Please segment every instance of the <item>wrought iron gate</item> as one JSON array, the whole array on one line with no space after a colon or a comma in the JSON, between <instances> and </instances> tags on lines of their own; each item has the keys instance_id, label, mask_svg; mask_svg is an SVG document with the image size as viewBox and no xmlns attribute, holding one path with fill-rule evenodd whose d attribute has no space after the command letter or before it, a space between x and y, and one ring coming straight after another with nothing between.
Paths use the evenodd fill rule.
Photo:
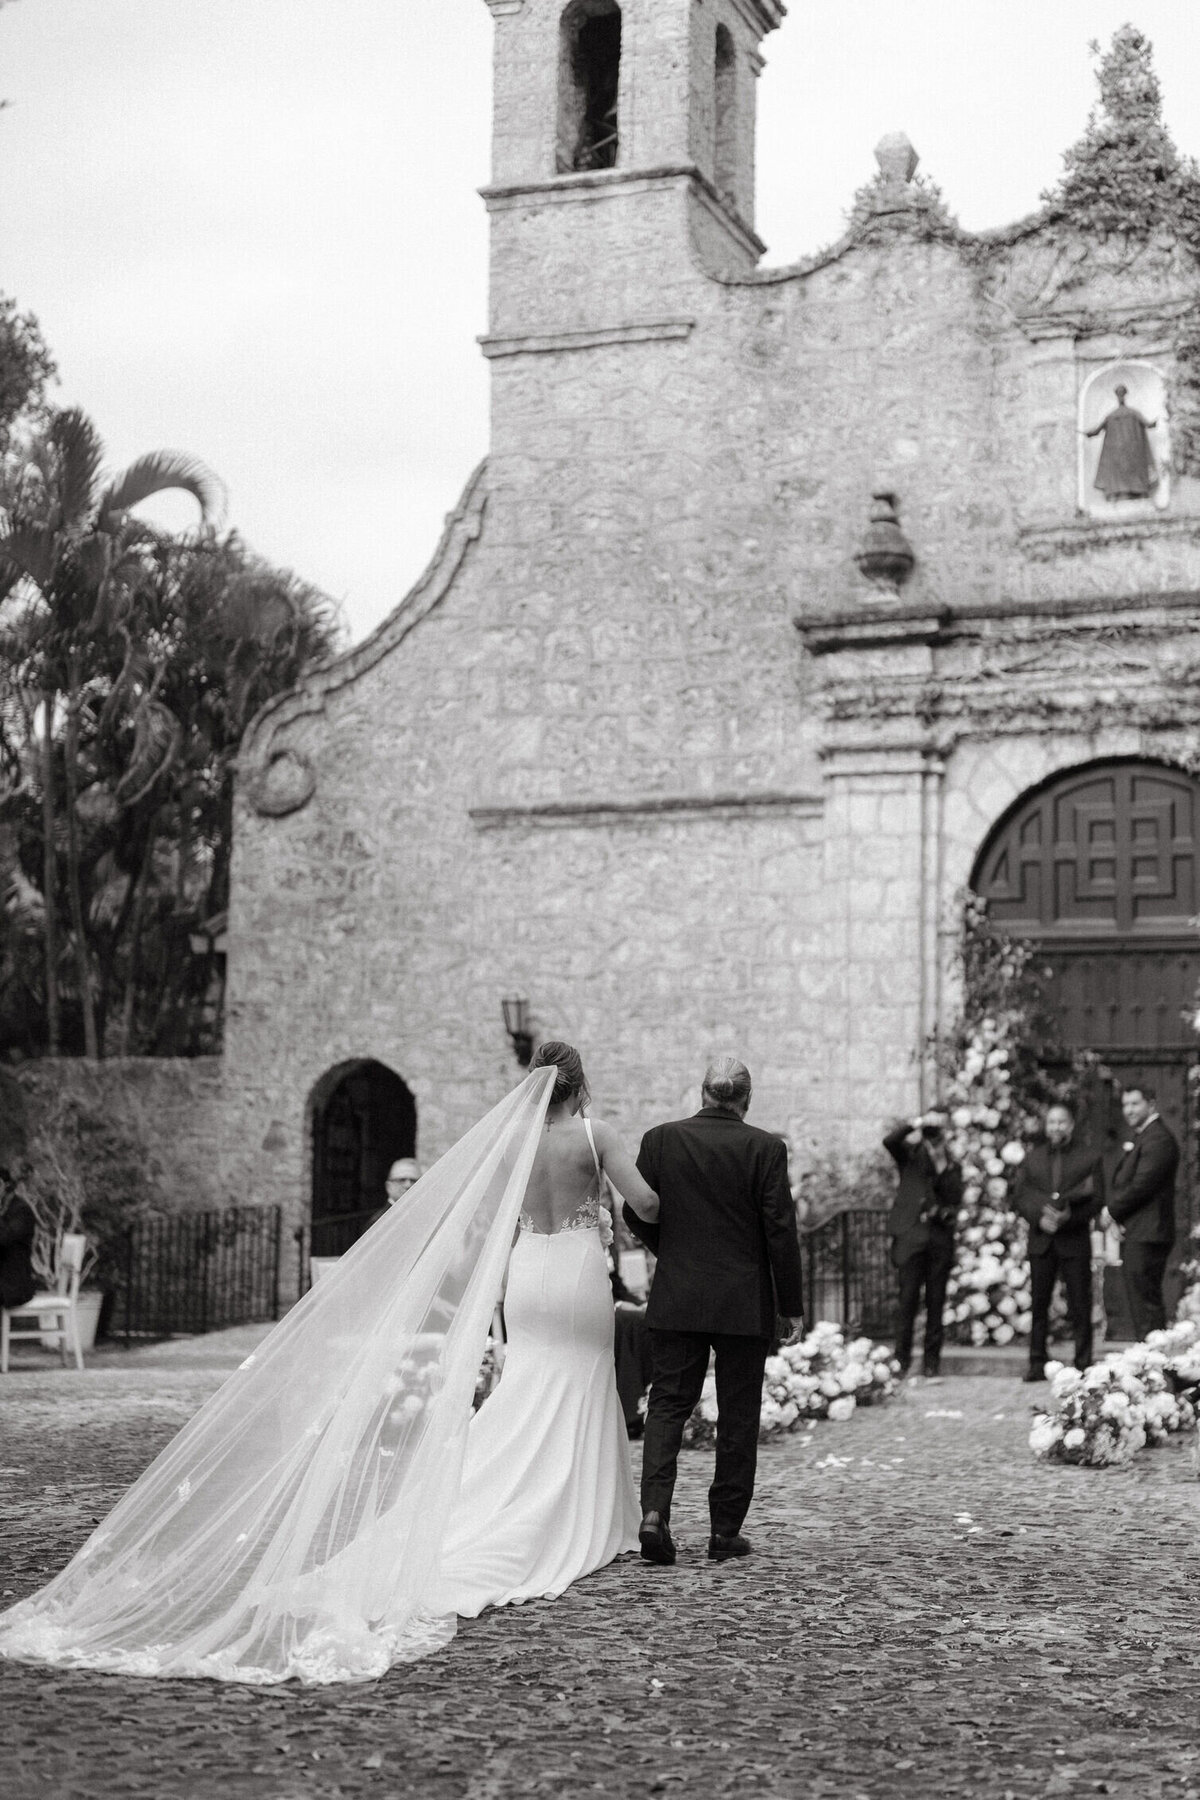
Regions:
<instances>
[{"instance_id":1,"label":"wrought iron gate","mask_svg":"<svg viewBox=\"0 0 1200 1800\"><path fill-rule=\"evenodd\" d=\"M141 1219L125 1234L111 1332L130 1340L207 1332L239 1324L278 1319L280 1315L280 1262L282 1239L281 1207L243 1207Z\"/></svg>"}]
</instances>

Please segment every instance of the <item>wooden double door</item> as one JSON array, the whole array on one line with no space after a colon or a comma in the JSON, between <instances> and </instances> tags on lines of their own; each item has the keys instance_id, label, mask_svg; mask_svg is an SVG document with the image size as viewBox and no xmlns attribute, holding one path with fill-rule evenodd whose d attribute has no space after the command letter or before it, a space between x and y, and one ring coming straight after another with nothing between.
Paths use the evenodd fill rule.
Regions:
<instances>
[{"instance_id":1,"label":"wooden double door","mask_svg":"<svg viewBox=\"0 0 1200 1800\"><path fill-rule=\"evenodd\" d=\"M998 825L977 862L973 885L989 902L989 915L1008 931L1037 943L1047 1012L1066 1051L1090 1051L1098 1061L1084 1089L1081 1129L1103 1149L1110 1170L1127 1135L1119 1101L1124 1086L1149 1084L1156 1092L1158 1111L1181 1144L1176 1246L1168 1270L1167 1301L1172 1306L1180 1287L1178 1272L1196 1216L1194 1088L1192 1075L1200 1045L1195 1023L1200 985L1200 940L1194 919L1200 910L1200 784L1185 770L1137 759L1123 759L1068 771L1023 798ZM1119 1281L1105 1287L1113 1335L1131 1330Z\"/></svg>"}]
</instances>

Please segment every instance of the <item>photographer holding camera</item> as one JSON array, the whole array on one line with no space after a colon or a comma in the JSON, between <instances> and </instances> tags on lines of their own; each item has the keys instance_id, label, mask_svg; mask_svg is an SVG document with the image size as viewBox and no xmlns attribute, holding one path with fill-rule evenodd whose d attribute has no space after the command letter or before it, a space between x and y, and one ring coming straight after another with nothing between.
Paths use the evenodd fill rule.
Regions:
<instances>
[{"instance_id":1,"label":"photographer holding camera","mask_svg":"<svg viewBox=\"0 0 1200 1800\"><path fill-rule=\"evenodd\" d=\"M907 1372L911 1361L914 1325L924 1290L926 1317L923 1353L923 1374L934 1377L939 1373L945 1293L954 1253L954 1227L963 1192L961 1168L950 1156L945 1141L945 1114L934 1111L897 1124L882 1141L899 1168L899 1187L888 1218L893 1262L899 1272L899 1312L895 1353L903 1372Z\"/></svg>"}]
</instances>

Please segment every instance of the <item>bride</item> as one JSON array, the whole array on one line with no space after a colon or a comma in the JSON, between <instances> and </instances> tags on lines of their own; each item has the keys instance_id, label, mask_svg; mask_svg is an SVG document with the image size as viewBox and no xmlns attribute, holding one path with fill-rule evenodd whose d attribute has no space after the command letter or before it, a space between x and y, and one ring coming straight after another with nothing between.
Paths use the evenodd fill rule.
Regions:
<instances>
[{"instance_id":1,"label":"bride","mask_svg":"<svg viewBox=\"0 0 1200 1800\"><path fill-rule=\"evenodd\" d=\"M589 1091L577 1050L551 1041L540 1046L529 1077L449 1151L316 1285L167 1447L48 1587L0 1616L0 1657L142 1675L207 1677L249 1683L362 1681L437 1650L454 1635L456 1615L548 1596L637 1546L639 1516L613 1369L613 1308L601 1236L605 1177L640 1216L653 1221L658 1204L610 1127L583 1114ZM472 1417L473 1388L506 1264L508 1352L499 1386Z\"/></svg>"}]
</instances>

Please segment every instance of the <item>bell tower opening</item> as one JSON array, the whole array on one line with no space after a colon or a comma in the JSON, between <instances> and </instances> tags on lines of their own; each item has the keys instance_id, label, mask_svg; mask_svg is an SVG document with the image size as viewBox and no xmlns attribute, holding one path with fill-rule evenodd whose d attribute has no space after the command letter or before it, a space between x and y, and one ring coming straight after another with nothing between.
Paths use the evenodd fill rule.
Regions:
<instances>
[{"instance_id":1,"label":"bell tower opening","mask_svg":"<svg viewBox=\"0 0 1200 1800\"><path fill-rule=\"evenodd\" d=\"M618 108L621 58L622 16L617 0L573 0L562 15L560 29L559 115L556 164L559 174L615 168L619 149Z\"/></svg>"},{"instance_id":2,"label":"bell tower opening","mask_svg":"<svg viewBox=\"0 0 1200 1800\"><path fill-rule=\"evenodd\" d=\"M737 199L738 156L736 110L737 84L736 55L732 35L726 25L718 23L715 34L714 82L714 184L723 199L736 207Z\"/></svg>"}]
</instances>

